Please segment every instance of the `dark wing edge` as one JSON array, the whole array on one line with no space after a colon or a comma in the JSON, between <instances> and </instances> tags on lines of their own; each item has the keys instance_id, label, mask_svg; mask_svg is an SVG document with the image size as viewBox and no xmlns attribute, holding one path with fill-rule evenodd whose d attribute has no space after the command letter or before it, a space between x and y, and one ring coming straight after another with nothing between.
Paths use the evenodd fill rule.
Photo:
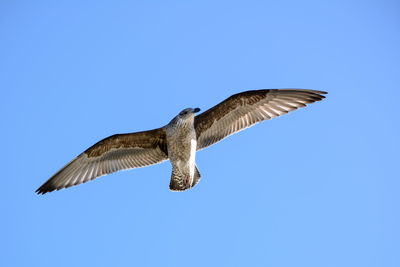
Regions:
<instances>
[{"instance_id":1,"label":"dark wing edge","mask_svg":"<svg viewBox=\"0 0 400 267\"><path fill-rule=\"evenodd\" d=\"M199 115L195 117L195 127L197 138L197 150L200 150L218 142L230 135L249 127L259 122L286 114L301 107L305 107L309 104L324 99L327 92L314 90L302 89L262 89L243 92L233 95L222 102Z\"/></svg>"},{"instance_id":2,"label":"dark wing edge","mask_svg":"<svg viewBox=\"0 0 400 267\"><path fill-rule=\"evenodd\" d=\"M65 166L44 183L41 187L36 190L36 193L41 194L58 190L87 182L101 176L113 173L118 171L147 166L163 162L168 159L165 136L165 128L159 128L153 130L127 134L118 134L105 138L89 148Z\"/></svg>"}]
</instances>

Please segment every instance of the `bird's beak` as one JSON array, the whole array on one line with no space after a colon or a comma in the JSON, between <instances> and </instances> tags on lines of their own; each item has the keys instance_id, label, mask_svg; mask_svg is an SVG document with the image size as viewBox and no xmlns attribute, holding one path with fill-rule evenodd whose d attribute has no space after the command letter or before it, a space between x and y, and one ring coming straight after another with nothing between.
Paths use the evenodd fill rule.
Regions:
<instances>
[{"instance_id":1,"label":"bird's beak","mask_svg":"<svg viewBox=\"0 0 400 267\"><path fill-rule=\"evenodd\" d=\"M200 111L200 108L195 108L194 110L193 108L193 113L196 113Z\"/></svg>"}]
</instances>

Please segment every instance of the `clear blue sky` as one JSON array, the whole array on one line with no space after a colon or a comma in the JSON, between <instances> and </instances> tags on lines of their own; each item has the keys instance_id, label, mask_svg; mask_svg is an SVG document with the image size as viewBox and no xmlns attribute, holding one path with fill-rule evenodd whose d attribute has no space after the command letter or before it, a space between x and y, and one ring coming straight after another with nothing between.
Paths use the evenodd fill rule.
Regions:
<instances>
[{"instance_id":1,"label":"clear blue sky","mask_svg":"<svg viewBox=\"0 0 400 267\"><path fill-rule=\"evenodd\" d=\"M400 66L400 4L396 1L85 1L5 1L0 2L0 65L2 165L0 205L0 266L7 266L360 266L400 266L399 164L400 134L399 106ZM164 125L184 107L201 107L204 111L233 94L250 89L291 87L324 90L330 92L326 100L277 119L265 122L231 137L197 154L196 160L202 176L201 182L192 190L180 194L168 190L171 168L169 162L151 167L116 173L76 187L40 196L33 193L39 186L66 163L97 141L112 134L152 129Z\"/></svg>"}]
</instances>

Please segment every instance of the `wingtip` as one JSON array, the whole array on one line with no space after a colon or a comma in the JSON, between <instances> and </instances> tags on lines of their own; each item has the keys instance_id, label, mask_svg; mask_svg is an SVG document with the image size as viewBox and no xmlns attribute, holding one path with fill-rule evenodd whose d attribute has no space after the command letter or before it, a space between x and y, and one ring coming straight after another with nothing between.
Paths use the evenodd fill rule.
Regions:
<instances>
[{"instance_id":1,"label":"wingtip","mask_svg":"<svg viewBox=\"0 0 400 267\"><path fill-rule=\"evenodd\" d=\"M326 91L310 89L296 88L283 88L281 89L262 89L264 90L271 91L269 90L287 91L297 91L299 93L304 93L320 97L325 98L324 94L328 94L328 92Z\"/></svg>"},{"instance_id":2,"label":"wingtip","mask_svg":"<svg viewBox=\"0 0 400 267\"><path fill-rule=\"evenodd\" d=\"M313 90L308 90L306 91L312 94L309 94L317 99L314 100L319 101L326 98L326 96L325 95L329 93L325 91Z\"/></svg>"},{"instance_id":3,"label":"wingtip","mask_svg":"<svg viewBox=\"0 0 400 267\"><path fill-rule=\"evenodd\" d=\"M34 192L38 195L43 195L47 192L44 192L38 189L39 190L37 190Z\"/></svg>"},{"instance_id":4,"label":"wingtip","mask_svg":"<svg viewBox=\"0 0 400 267\"><path fill-rule=\"evenodd\" d=\"M44 184L35 191L35 193L37 193L39 195L43 195L49 192L51 192L55 190L56 189L50 186L45 183L46 184Z\"/></svg>"},{"instance_id":5,"label":"wingtip","mask_svg":"<svg viewBox=\"0 0 400 267\"><path fill-rule=\"evenodd\" d=\"M43 195L48 192L44 190L40 187L41 188L39 188L34 192L38 195Z\"/></svg>"},{"instance_id":6,"label":"wingtip","mask_svg":"<svg viewBox=\"0 0 400 267\"><path fill-rule=\"evenodd\" d=\"M313 94L317 94L321 95L328 94L328 92L326 91L317 90L309 89L299 89L302 90L307 91L313 93Z\"/></svg>"}]
</instances>

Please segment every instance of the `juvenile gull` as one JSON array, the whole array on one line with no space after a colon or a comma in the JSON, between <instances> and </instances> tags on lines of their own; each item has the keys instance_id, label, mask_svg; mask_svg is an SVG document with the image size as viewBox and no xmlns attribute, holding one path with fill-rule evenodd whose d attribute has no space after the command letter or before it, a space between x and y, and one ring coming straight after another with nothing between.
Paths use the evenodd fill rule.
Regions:
<instances>
[{"instance_id":1,"label":"juvenile gull","mask_svg":"<svg viewBox=\"0 0 400 267\"><path fill-rule=\"evenodd\" d=\"M169 159L172 165L172 173L169 188L174 191L183 191L193 187L200 181L200 174L195 163L195 152L218 142L226 137L262 121L276 117L323 99L326 92L313 90L293 89L266 89L248 91L236 94L197 116L193 115L201 110L197 108L187 108L183 110L166 125L160 128L148 131L124 134L117 134L104 139L89 148L61 169L35 191L41 194L77 185L114 172L156 164Z\"/></svg>"}]
</instances>

